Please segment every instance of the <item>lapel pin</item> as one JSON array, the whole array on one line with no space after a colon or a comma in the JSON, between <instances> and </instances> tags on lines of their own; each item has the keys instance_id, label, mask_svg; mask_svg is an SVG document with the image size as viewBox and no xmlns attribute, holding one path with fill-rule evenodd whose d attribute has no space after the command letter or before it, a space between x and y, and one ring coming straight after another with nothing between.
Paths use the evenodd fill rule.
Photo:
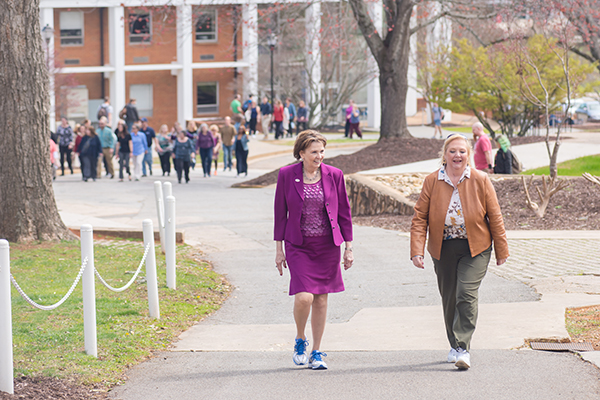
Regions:
<instances>
[{"instance_id":1,"label":"lapel pin","mask_svg":"<svg viewBox=\"0 0 600 400\"><path fill-rule=\"evenodd\" d=\"M301 181L297 178L296 177L295 182L299 182Z\"/></svg>"}]
</instances>

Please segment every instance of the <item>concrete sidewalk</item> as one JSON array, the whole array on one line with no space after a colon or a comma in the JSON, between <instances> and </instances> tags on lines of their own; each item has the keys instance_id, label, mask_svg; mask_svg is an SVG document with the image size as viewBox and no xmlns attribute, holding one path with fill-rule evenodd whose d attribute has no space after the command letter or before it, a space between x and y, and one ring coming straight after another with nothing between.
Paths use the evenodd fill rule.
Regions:
<instances>
[{"instance_id":1,"label":"concrete sidewalk","mask_svg":"<svg viewBox=\"0 0 600 400\"><path fill-rule=\"evenodd\" d=\"M536 261L554 272L551 277L538 276L538 291L508 269L504 278L492 264L481 288L479 323L473 341L473 368L467 374L456 374L454 366L444 363L448 347L444 334L440 301L431 261L427 259L425 271L414 268L409 259L409 238L396 232L370 227L355 227L355 266L343 274L347 291L329 297L328 323L322 349L329 354L329 371L298 371L291 363L291 350L295 331L291 313L293 298L287 295L289 280L287 273L281 278L274 267L275 246L272 240L272 209L274 188L252 189L233 189L229 186L237 179L234 173L220 171L216 177L205 178L196 170L189 185L174 184L173 191L177 199L177 227L186 230L186 241L204 251L217 272L225 275L235 289L221 309L183 334L171 352L166 352L130 371L128 383L113 390L112 397L123 399L227 399L259 396L266 399L323 397L335 399L386 398L479 398L494 399L517 398L599 398L600 392L599 373L594 367L569 354L553 354L513 349L521 346L525 337L565 337L564 307L600 303L600 296L581 289L584 283L573 279L571 266L550 257ZM176 182L174 178L145 178L138 182L119 182L105 179L86 184L71 176L55 181L54 186L58 206L68 226L91 222L96 226L139 226L146 217L157 223L153 193L153 180ZM596 235L567 238L562 234L538 232L509 239L517 269L532 270L520 261L543 252L535 246L545 246L549 239L567 255L579 252L581 239L600 249L600 241ZM250 165L249 179L263 173ZM265 143L258 146L267 154L275 149Z\"/></svg>"}]
</instances>

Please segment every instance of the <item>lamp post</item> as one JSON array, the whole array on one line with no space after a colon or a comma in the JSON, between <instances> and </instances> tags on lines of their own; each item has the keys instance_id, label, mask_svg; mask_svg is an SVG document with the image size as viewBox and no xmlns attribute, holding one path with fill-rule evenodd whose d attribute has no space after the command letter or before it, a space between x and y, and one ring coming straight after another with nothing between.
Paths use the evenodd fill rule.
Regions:
<instances>
[{"instance_id":1,"label":"lamp post","mask_svg":"<svg viewBox=\"0 0 600 400\"><path fill-rule=\"evenodd\" d=\"M267 40L270 50L271 72L270 70L271 76L271 105L274 106L274 98L273 69L273 65L274 50L277 43L277 38L275 34L271 33L268 38Z\"/></svg>"},{"instance_id":2,"label":"lamp post","mask_svg":"<svg viewBox=\"0 0 600 400\"><path fill-rule=\"evenodd\" d=\"M50 61L49 57L50 53L50 42L54 34L54 29L47 24L46 25L42 30L41 32L44 40L46 44L47 62L47 67L50 71Z\"/></svg>"}]
</instances>

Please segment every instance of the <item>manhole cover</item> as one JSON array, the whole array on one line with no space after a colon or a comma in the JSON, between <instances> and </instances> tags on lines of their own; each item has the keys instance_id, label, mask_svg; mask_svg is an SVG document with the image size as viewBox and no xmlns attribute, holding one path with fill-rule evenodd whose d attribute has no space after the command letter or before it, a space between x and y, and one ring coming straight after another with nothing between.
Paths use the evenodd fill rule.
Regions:
<instances>
[{"instance_id":1,"label":"manhole cover","mask_svg":"<svg viewBox=\"0 0 600 400\"><path fill-rule=\"evenodd\" d=\"M533 350L552 351L594 351L592 344L587 342L577 343L559 343L537 342L530 342L531 347Z\"/></svg>"}]
</instances>

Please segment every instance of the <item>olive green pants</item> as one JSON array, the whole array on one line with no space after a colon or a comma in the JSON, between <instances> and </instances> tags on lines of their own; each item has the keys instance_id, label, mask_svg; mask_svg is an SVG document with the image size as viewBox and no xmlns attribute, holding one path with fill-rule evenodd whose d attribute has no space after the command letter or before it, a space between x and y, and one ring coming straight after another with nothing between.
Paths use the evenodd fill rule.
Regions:
<instances>
[{"instance_id":1,"label":"olive green pants","mask_svg":"<svg viewBox=\"0 0 600 400\"><path fill-rule=\"evenodd\" d=\"M452 348L460 347L468 351L473 333L475 329L478 315L478 290L487 270L491 254L491 247L475 257L471 257L468 240L464 239L443 240L440 260L433 259L435 271L437 276L438 286L441 296L447 337Z\"/></svg>"}]
</instances>

